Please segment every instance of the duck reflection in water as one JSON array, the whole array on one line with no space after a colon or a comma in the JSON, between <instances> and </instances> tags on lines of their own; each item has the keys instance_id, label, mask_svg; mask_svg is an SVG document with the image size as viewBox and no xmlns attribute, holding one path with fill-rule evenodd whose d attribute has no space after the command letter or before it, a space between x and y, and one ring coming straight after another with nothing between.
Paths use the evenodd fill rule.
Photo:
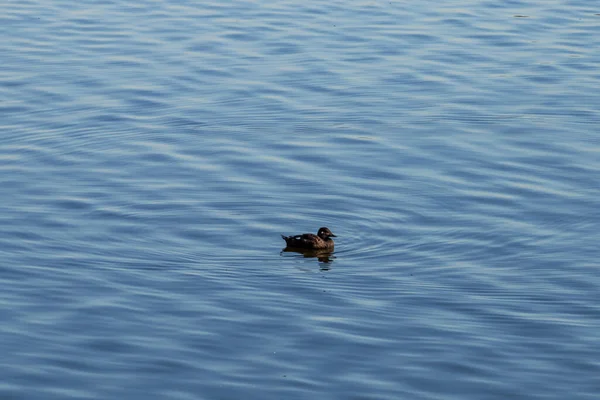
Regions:
<instances>
[{"instance_id":1,"label":"duck reflection in water","mask_svg":"<svg viewBox=\"0 0 600 400\"><path fill-rule=\"evenodd\" d=\"M293 248L287 247L282 250L282 252L291 252L301 254L306 258L317 258L319 262L325 263L327 264L332 262L335 257L331 251L325 250L311 250L299 248ZM321 268L324 269L330 269L328 268Z\"/></svg>"},{"instance_id":2,"label":"duck reflection in water","mask_svg":"<svg viewBox=\"0 0 600 400\"><path fill-rule=\"evenodd\" d=\"M326 227L321 227L316 235L308 233L292 236L281 236L285 240L287 247L282 251L287 252L294 252L302 254L307 258L316 257L321 262L327 263L331 262L331 257L330 257L334 250L334 242L331 238L336 236Z\"/></svg>"}]
</instances>

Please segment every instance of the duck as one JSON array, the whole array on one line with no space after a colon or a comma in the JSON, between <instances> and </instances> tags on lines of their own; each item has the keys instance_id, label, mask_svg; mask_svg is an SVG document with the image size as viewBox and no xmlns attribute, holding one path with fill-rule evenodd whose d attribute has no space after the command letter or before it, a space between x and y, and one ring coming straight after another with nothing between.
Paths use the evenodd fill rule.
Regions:
<instances>
[{"instance_id":1,"label":"duck","mask_svg":"<svg viewBox=\"0 0 600 400\"><path fill-rule=\"evenodd\" d=\"M336 236L326 227L320 227L316 235L309 233L305 233L300 235L288 236L281 235L285 241L288 248L293 248L315 250L327 250L332 251L334 248L334 242L331 238Z\"/></svg>"}]
</instances>

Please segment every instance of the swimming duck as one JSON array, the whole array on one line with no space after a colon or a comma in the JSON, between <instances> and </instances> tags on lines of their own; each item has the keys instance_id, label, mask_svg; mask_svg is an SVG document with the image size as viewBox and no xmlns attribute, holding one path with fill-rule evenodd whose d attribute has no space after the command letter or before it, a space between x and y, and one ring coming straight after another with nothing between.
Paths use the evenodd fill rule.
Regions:
<instances>
[{"instance_id":1,"label":"swimming duck","mask_svg":"<svg viewBox=\"0 0 600 400\"><path fill-rule=\"evenodd\" d=\"M319 249L323 249L332 251L334 248L334 242L330 237L337 237L326 227L321 227L316 235L309 233L293 236L287 236L281 235L286 242L287 247L291 248L312 249L318 250Z\"/></svg>"}]
</instances>

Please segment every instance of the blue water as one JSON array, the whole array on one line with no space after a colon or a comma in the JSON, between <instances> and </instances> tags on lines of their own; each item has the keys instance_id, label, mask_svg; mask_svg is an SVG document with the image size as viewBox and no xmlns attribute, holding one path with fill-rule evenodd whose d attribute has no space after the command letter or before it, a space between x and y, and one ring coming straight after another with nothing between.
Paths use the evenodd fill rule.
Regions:
<instances>
[{"instance_id":1,"label":"blue water","mask_svg":"<svg viewBox=\"0 0 600 400\"><path fill-rule=\"evenodd\" d=\"M600 8L587 1L332 1L136 1L8 1L0 6L0 399L467 399L596 399L600 390L600 250L600 70ZM281 236L314 231L327 225L338 237L329 261L283 251Z\"/></svg>"}]
</instances>

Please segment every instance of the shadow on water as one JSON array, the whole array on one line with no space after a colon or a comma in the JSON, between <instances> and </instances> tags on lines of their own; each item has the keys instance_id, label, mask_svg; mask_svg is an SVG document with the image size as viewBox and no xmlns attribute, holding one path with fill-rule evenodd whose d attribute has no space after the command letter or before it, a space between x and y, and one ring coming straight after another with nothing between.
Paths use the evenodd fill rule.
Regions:
<instances>
[{"instance_id":1,"label":"shadow on water","mask_svg":"<svg viewBox=\"0 0 600 400\"><path fill-rule=\"evenodd\" d=\"M317 258L320 264L320 270L329 270L331 264L335 258L332 251L322 250L311 250L299 248L287 247L282 249L281 253L295 253L302 254L306 258Z\"/></svg>"}]
</instances>

